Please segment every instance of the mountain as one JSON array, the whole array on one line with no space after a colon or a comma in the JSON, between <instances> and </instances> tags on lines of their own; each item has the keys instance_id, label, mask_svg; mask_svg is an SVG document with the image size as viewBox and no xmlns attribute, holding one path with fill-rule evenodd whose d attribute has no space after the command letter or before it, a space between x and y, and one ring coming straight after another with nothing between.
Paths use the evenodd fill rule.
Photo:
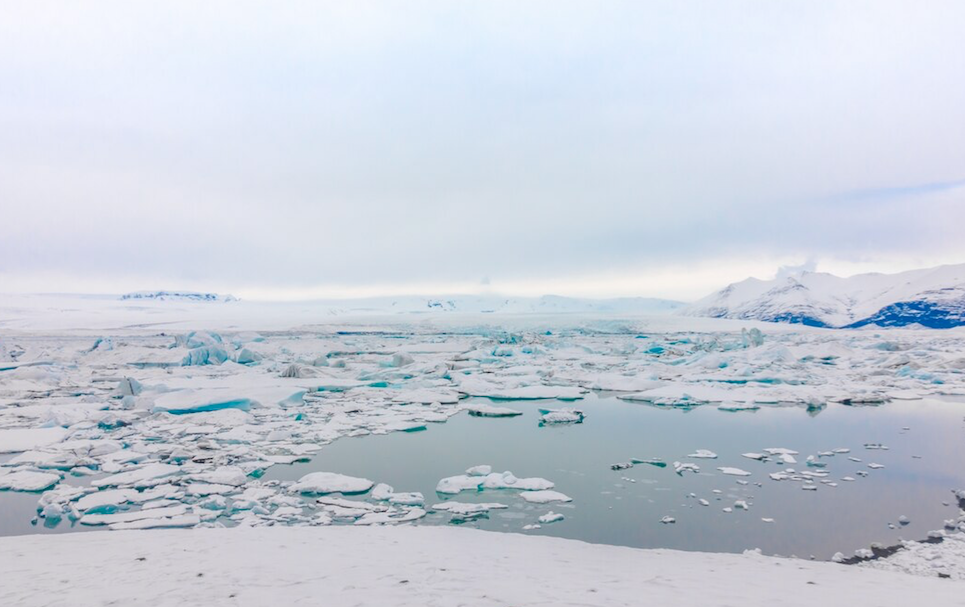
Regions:
<instances>
[{"instance_id":1,"label":"mountain","mask_svg":"<svg viewBox=\"0 0 965 607\"><path fill-rule=\"evenodd\" d=\"M871 325L890 327L916 324L931 328L947 328L965 325L965 263L891 274L869 273L844 278L825 273L808 272L766 280L751 278L731 285L681 310L683 315L795 323L818 327L853 328Z\"/></svg>"},{"instance_id":2,"label":"mountain","mask_svg":"<svg viewBox=\"0 0 965 607\"><path fill-rule=\"evenodd\" d=\"M141 300L174 301L211 302L225 302L238 301L233 295L222 295L215 293L189 292L187 291L162 291L143 291L128 293L120 296L120 300Z\"/></svg>"},{"instance_id":3,"label":"mountain","mask_svg":"<svg viewBox=\"0 0 965 607\"><path fill-rule=\"evenodd\" d=\"M299 302L305 306L310 306L327 315L448 313L539 314L581 313L620 314L667 314L678 311L686 305L682 302L664 299L636 297L605 299L587 299L548 295L537 297L511 297L495 295L453 295L449 296L409 296L314 300ZM231 302L240 300L230 295L221 295L214 293L175 291L140 291L119 296L124 302L133 300L163 302Z\"/></svg>"},{"instance_id":4,"label":"mountain","mask_svg":"<svg viewBox=\"0 0 965 607\"><path fill-rule=\"evenodd\" d=\"M457 295L436 297L422 296L386 297L340 300L328 300L313 302L328 309L330 314L341 315L360 313L476 313L512 314L601 313L638 314L667 314L682 309L686 304L677 301L649 298L586 299L549 295L538 297L509 297L493 295Z\"/></svg>"}]
</instances>

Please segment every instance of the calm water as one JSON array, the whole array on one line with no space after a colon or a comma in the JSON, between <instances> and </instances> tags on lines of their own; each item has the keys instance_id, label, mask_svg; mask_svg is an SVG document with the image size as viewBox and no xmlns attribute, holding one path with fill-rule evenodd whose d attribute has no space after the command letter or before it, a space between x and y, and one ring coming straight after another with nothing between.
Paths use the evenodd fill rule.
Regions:
<instances>
[{"instance_id":1,"label":"calm water","mask_svg":"<svg viewBox=\"0 0 965 607\"><path fill-rule=\"evenodd\" d=\"M958 513L950 488L965 488L965 404L933 400L893 403L878 407L832 406L812 417L802 408L764 408L755 412L726 413L707 406L687 411L630 404L605 395L591 395L575 404L588 414L584 424L539 428L537 408L552 406L545 401L509 403L525 415L513 418L479 418L461 414L426 431L344 439L326 447L309 463L272 467L264 478L294 480L311 471L332 471L388 483L398 491L422 491L430 504L445 500L506 502L511 509L491 511L490 518L463 524L493 530L522 532L522 526L549 510L565 514L566 520L529 532L620 545L714 551L737 551L759 547L767 553L828 558L836 551L848 552L875 542L892 543L900 538L920 539ZM568 504L529 505L511 491L464 492L457 496L438 496L433 489L440 478L458 474L475 464L491 464L494 470L547 478L575 501ZM823 459L837 487L819 486L818 491L803 491L800 482L770 480L766 475L789 466L753 461L739 454L771 447L785 447L799 451L797 470L804 470L805 456L846 446L852 453ZM702 474L676 475L672 469L639 464L628 470L610 471L610 465L634 457L697 462ZM747 487L715 470L719 466L734 466L752 472ZM709 449L720 456L715 461L685 458L696 449ZM418 524L448 524L448 514L432 513ZM723 512L738 498L752 503L749 511ZM884 443L890 450L865 450L863 443ZM687 495L692 492L712 503L705 508ZM675 525L658 522L665 514L676 518ZM907 527L896 524L902 514L912 519ZM869 470L868 462L882 463L885 469ZM839 482L842 476L855 476L856 482ZM859 470L871 472L866 479L854 474ZM863 463L849 462L848 455L863 459Z\"/></svg>"}]
</instances>

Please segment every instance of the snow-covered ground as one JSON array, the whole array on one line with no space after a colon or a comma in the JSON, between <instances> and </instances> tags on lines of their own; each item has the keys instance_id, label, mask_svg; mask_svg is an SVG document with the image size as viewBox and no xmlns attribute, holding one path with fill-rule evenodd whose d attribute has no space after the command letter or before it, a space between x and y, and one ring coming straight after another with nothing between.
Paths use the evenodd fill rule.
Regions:
<instances>
[{"instance_id":1,"label":"snow-covered ground","mask_svg":"<svg viewBox=\"0 0 965 607\"><path fill-rule=\"evenodd\" d=\"M0 301L0 453L9 454L0 468L0 489L39 492L38 514L47 524L61 519L118 530L195 526L194 532L154 532L134 538L121 533L3 539L4 579L0 604L43 602L30 588L50 590L50 578L77 592L133 593L94 595L125 603L138 595L148 604L214 601L256 605L267 596L317 599L321 595L376 604L528 604L640 604L641 597L652 597L653 604L766 604L764 597L790 604L899 604L925 592L933 604L951 604L957 582L903 577L837 565L741 556L650 552L449 529L362 530L368 525L402 525L425 516L427 505L421 495L338 474L307 476L297 484L258 479L268 467L303 460L340 437L416 430L466 410L464 397L579 400L591 390L618 391L626 400L665 407L716 406L731 410L767 406L821 407L872 404L937 395L965 395L965 330L836 331L711 319L601 315L416 315L325 318L309 306L151 300L137 304L92 298L65 307L63 298ZM911 546L887 560L867 565L930 574L937 570L921 564L941 549L943 572L963 570L958 542ZM526 500L563 501L544 479L519 479ZM499 472L469 471L457 483L509 482ZM331 493L366 493L368 500L347 500ZM160 574L170 576L170 584L146 584ZM45 597L77 605L68 594ZM283 530L282 524L326 529ZM203 530L228 524L244 530ZM355 522L351 529L327 528L334 524ZM959 519L947 531L958 534ZM70 481L90 477L89 485Z\"/></svg>"},{"instance_id":2,"label":"snow-covered ground","mask_svg":"<svg viewBox=\"0 0 965 607\"><path fill-rule=\"evenodd\" d=\"M264 529L128 532L58 536L24 536L0 539L0 605L140 605L163 606L204 605L268 605L477 606L698 606L769 607L856 606L965 605L965 585L959 582L800 560L744 555L630 549L558 539L499 534L459 528L406 527L301 529L276 527Z\"/></svg>"}]
</instances>

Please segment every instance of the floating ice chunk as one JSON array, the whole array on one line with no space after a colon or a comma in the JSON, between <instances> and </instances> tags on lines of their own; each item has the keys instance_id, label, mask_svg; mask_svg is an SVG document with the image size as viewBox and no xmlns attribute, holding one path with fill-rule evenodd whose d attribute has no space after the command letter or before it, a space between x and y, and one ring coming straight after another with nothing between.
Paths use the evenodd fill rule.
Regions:
<instances>
[{"instance_id":1,"label":"floating ice chunk","mask_svg":"<svg viewBox=\"0 0 965 607\"><path fill-rule=\"evenodd\" d=\"M741 469L732 467L718 467L717 469L722 473L727 475L740 476L750 476L751 473Z\"/></svg>"},{"instance_id":2,"label":"floating ice chunk","mask_svg":"<svg viewBox=\"0 0 965 607\"><path fill-rule=\"evenodd\" d=\"M403 390L392 397L392 402L405 403L428 404L438 403L439 404L453 404L458 403L460 397L458 392L451 390L412 389L410 390Z\"/></svg>"},{"instance_id":3,"label":"floating ice chunk","mask_svg":"<svg viewBox=\"0 0 965 607\"><path fill-rule=\"evenodd\" d=\"M457 494L463 491L471 490L472 491L478 491L487 477L463 475L459 475L441 479L438 483L436 489L436 493L451 494Z\"/></svg>"},{"instance_id":4,"label":"floating ice chunk","mask_svg":"<svg viewBox=\"0 0 965 607\"><path fill-rule=\"evenodd\" d=\"M376 525L395 524L409 521L424 517L426 515L426 511L420 508L414 508L410 510L402 513L394 512L370 512L365 514L352 523L359 526Z\"/></svg>"},{"instance_id":5,"label":"floating ice chunk","mask_svg":"<svg viewBox=\"0 0 965 607\"><path fill-rule=\"evenodd\" d=\"M445 511L462 517L481 516L494 509L507 509L508 505L500 503L469 503L453 501L449 501L433 505L432 509L438 511Z\"/></svg>"},{"instance_id":6,"label":"floating ice chunk","mask_svg":"<svg viewBox=\"0 0 965 607\"><path fill-rule=\"evenodd\" d=\"M246 347L242 347L236 354L234 358L235 362L242 365L250 365L259 361L265 357L262 354Z\"/></svg>"},{"instance_id":7,"label":"floating ice chunk","mask_svg":"<svg viewBox=\"0 0 965 607\"><path fill-rule=\"evenodd\" d=\"M556 491L548 490L540 490L536 491L528 491L521 494L521 497L526 501L532 503L547 503L559 501L560 502L569 502L573 499L564 494Z\"/></svg>"},{"instance_id":8,"label":"floating ice chunk","mask_svg":"<svg viewBox=\"0 0 965 607\"><path fill-rule=\"evenodd\" d=\"M806 483L801 486L802 491L803 490L815 491L817 490L817 486L812 483Z\"/></svg>"},{"instance_id":9,"label":"floating ice chunk","mask_svg":"<svg viewBox=\"0 0 965 607\"><path fill-rule=\"evenodd\" d=\"M742 456L743 457L755 460L762 461L768 457L767 454L761 453L750 452L748 453L743 453Z\"/></svg>"},{"instance_id":10,"label":"floating ice chunk","mask_svg":"<svg viewBox=\"0 0 965 607\"><path fill-rule=\"evenodd\" d=\"M651 465L662 468L667 466L666 462L658 458L650 458L646 459L636 458L631 458L631 464L646 464Z\"/></svg>"},{"instance_id":11,"label":"floating ice chunk","mask_svg":"<svg viewBox=\"0 0 965 607\"><path fill-rule=\"evenodd\" d=\"M789 449L785 448L767 448L762 450L771 455L798 455L799 452Z\"/></svg>"},{"instance_id":12,"label":"floating ice chunk","mask_svg":"<svg viewBox=\"0 0 965 607\"><path fill-rule=\"evenodd\" d=\"M573 408L563 408L561 409L540 409L541 416L540 421L540 425L553 424L576 423L582 423L584 419L584 412Z\"/></svg>"},{"instance_id":13,"label":"floating ice chunk","mask_svg":"<svg viewBox=\"0 0 965 607\"><path fill-rule=\"evenodd\" d=\"M910 523L910 519L906 516L905 515L901 515L898 519L899 524L903 525L907 525Z\"/></svg>"},{"instance_id":14,"label":"floating ice chunk","mask_svg":"<svg viewBox=\"0 0 965 607\"><path fill-rule=\"evenodd\" d=\"M179 516L188 512L188 507L182 504L177 505L164 508L159 508L115 513L111 514L86 514L79 520L80 524L93 526L102 525L111 525L117 523L124 523L147 519L157 519L175 516Z\"/></svg>"},{"instance_id":15,"label":"floating ice chunk","mask_svg":"<svg viewBox=\"0 0 965 607\"><path fill-rule=\"evenodd\" d=\"M193 482L187 485L186 491L187 495L202 497L213 495L221 495L231 493L237 491L237 487L231 485L223 484L205 483Z\"/></svg>"},{"instance_id":16,"label":"floating ice chunk","mask_svg":"<svg viewBox=\"0 0 965 607\"><path fill-rule=\"evenodd\" d=\"M480 417L511 417L524 414L520 411L505 407L496 406L485 404L475 404L467 406L467 410L470 415Z\"/></svg>"},{"instance_id":17,"label":"floating ice chunk","mask_svg":"<svg viewBox=\"0 0 965 607\"><path fill-rule=\"evenodd\" d=\"M693 453L689 454L687 457L693 458L706 459L715 459L719 456L717 454L711 451L704 449L698 449Z\"/></svg>"},{"instance_id":18,"label":"floating ice chunk","mask_svg":"<svg viewBox=\"0 0 965 607\"><path fill-rule=\"evenodd\" d=\"M751 401L745 402L726 402L717 406L718 410L730 412L749 411L755 411L761 408L759 405Z\"/></svg>"},{"instance_id":19,"label":"floating ice chunk","mask_svg":"<svg viewBox=\"0 0 965 607\"><path fill-rule=\"evenodd\" d=\"M21 452L39 448L62 441L67 435L67 429L59 427L50 427L46 428L34 428L0 429L0 454Z\"/></svg>"},{"instance_id":20,"label":"floating ice chunk","mask_svg":"<svg viewBox=\"0 0 965 607\"><path fill-rule=\"evenodd\" d=\"M216 469L215 470L192 475L192 479L208 483L215 484L238 486L245 484L249 479L246 473L239 466L224 466Z\"/></svg>"},{"instance_id":21,"label":"floating ice chunk","mask_svg":"<svg viewBox=\"0 0 965 607\"><path fill-rule=\"evenodd\" d=\"M703 498L701 498L697 501L703 506L708 506L710 505L709 501Z\"/></svg>"},{"instance_id":22,"label":"floating ice chunk","mask_svg":"<svg viewBox=\"0 0 965 607\"><path fill-rule=\"evenodd\" d=\"M661 523L666 524L672 524L676 522L675 518L668 515L669 516L663 516L660 520Z\"/></svg>"},{"instance_id":23,"label":"floating ice chunk","mask_svg":"<svg viewBox=\"0 0 965 607\"><path fill-rule=\"evenodd\" d=\"M847 482L852 482L856 480L852 477L848 476L844 476L846 477L842 477L841 480Z\"/></svg>"},{"instance_id":24,"label":"floating ice chunk","mask_svg":"<svg viewBox=\"0 0 965 607\"><path fill-rule=\"evenodd\" d=\"M507 471L502 473L492 473L486 476L483 484L483 488L488 489L516 489L526 491L538 491L554 488L554 483L546 479L537 477L525 478L518 478L514 476L512 472Z\"/></svg>"},{"instance_id":25,"label":"floating ice chunk","mask_svg":"<svg viewBox=\"0 0 965 607\"><path fill-rule=\"evenodd\" d=\"M412 506L420 506L424 505L425 501L424 495L420 492L402 492L391 494L388 498L389 503L397 505Z\"/></svg>"},{"instance_id":26,"label":"floating ice chunk","mask_svg":"<svg viewBox=\"0 0 965 607\"><path fill-rule=\"evenodd\" d=\"M775 521L775 519L771 518L762 517L761 520L766 523L774 523Z\"/></svg>"},{"instance_id":27,"label":"floating ice chunk","mask_svg":"<svg viewBox=\"0 0 965 607\"><path fill-rule=\"evenodd\" d=\"M133 498L138 495L138 491L131 489L115 489L98 491L84 496L75 503L76 508L81 511L88 511L92 513L110 513L117 509L118 506L128 502Z\"/></svg>"},{"instance_id":28,"label":"floating ice chunk","mask_svg":"<svg viewBox=\"0 0 965 607\"><path fill-rule=\"evenodd\" d=\"M858 549L854 551L854 557L861 559L869 559L873 558L874 554L872 550L865 548L861 548L863 549Z\"/></svg>"},{"instance_id":29,"label":"floating ice chunk","mask_svg":"<svg viewBox=\"0 0 965 607\"><path fill-rule=\"evenodd\" d=\"M881 469L885 467L884 465L876 463L869 463L868 462L867 467L871 469Z\"/></svg>"},{"instance_id":30,"label":"floating ice chunk","mask_svg":"<svg viewBox=\"0 0 965 607\"><path fill-rule=\"evenodd\" d=\"M634 464L631 462L623 462L621 463L614 464L610 466L612 470L616 471L621 470L632 468Z\"/></svg>"},{"instance_id":31,"label":"floating ice chunk","mask_svg":"<svg viewBox=\"0 0 965 607\"><path fill-rule=\"evenodd\" d=\"M550 511L536 519L541 523L545 525L549 523L554 523L558 521L562 521L565 517L561 514L557 512Z\"/></svg>"},{"instance_id":32,"label":"floating ice chunk","mask_svg":"<svg viewBox=\"0 0 965 607\"><path fill-rule=\"evenodd\" d=\"M848 459L850 461L858 463L861 463L863 460L859 458L851 456L849 456Z\"/></svg>"},{"instance_id":33,"label":"floating ice chunk","mask_svg":"<svg viewBox=\"0 0 965 607\"><path fill-rule=\"evenodd\" d=\"M538 524L527 524L522 527L523 530L531 530L540 529L542 525Z\"/></svg>"},{"instance_id":34,"label":"floating ice chunk","mask_svg":"<svg viewBox=\"0 0 965 607\"><path fill-rule=\"evenodd\" d=\"M731 507L726 507L722 508L722 511L726 513L731 513L733 512L733 508Z\"/></svg>"},{"instance_id":35,"label":"floating ice chunk","mask_svg":"<svg viewBox=\"0 0 965 607\"><path fill-rule=\"evenodd\" d=\"M181 472L179 466L161 463L151 463L136 469L119 473L92 481L91 486L98 487L133 485L142 482L165 477Z\"/></svg>"},{"instance_id":36,"label":"floating ice chunk","mask_svg":"<svg viewBox=\"0 0 965 607\"><path fill-rule=\"evenodd\" d=\"M126 377L120 380L113 394L120 397L127 396L137 396L143 391L143 386L135 378Z\"/></svg>"},{"instance_id":37,"label":"floating ice chunk","mask_svg":"<svg viewBox=\"0 0 965 607\"><path fill-rule=\"evenodd\" d=\"M471 476L487 476L492 473L492 467L489 465L479 465L468 468L465 472L466 475Z\"/></svg>"},{"instance_id":38,"label":"floating ice chunk","mask_svg":"<svg viewBox=\"0 0 965 607\"><path fill-rule=\"evenodd\" d=\"M372 490L370 495L371 499L379 501L385 501L389 499L394 492L394 488L384 483L378 483Z\"/></svg>"},{"instance_id":39,"label":"floating ice chunk","mask_svg":"<svg viewBox=\"0 0 965 607\"><path fill-rule=\"evenodd\" d=\"M826 467L826 463L818 460L812 455L809 455L806 460L806 466L811 467L816 467L821 468Z\"/></svg>"},{"instance_id":40,"label":"floating ice chunk","mask_svg":"<svg viewBox=\"0 0 965 607\"><path fill-rule=\"evenodd\" d=\"M231 358L223 347L213 345L211 346L204 346L191 349L183 358L181 362L181 366L192 366L219 365L224 363Z\"/></svg>"},{"instance_id":41,"label":"floating ice chunk","mask_svg":"<svg viewBox=\"0 0 965 607\"><path fill-rule=\"evenodd\" d=\"M182 515L140 519L135 521L115 523L109 525L109 529L114 530L158 529L161 528L182 528L193 527L201 523L200 516L192 513Z\"/></svg>"},{"instance_id":42,"label":"floating ice chunk","mask_svg":"<svg viewBox=\"0 0 965 607\"><path fill-rule=\"evenodd\" d=\"M675 471L678 475L682 475L684 472L688 472L699 473L700 469L698 465L691 463L687 463L676 461L672 463Z\"/></svg>"},{"instance_id":43,"label":"floating ice chunk","mask_svg":"<svg viewBox=\"0 0 965 607\"><path fill-rule=\"evenodd\" d=\"M661 381L638 376L628 376L616 374L601 374L589 385L593 390L624 392L639 392L653 389L661 387L665 383Z\"/></svg>"},{"instance_id":44,"label":"floating ice chunk","mask_svg":"<svg viewBox=\"0 0 965 607\"><path fill-rule=\"evenodd\" d=\"M246 411L253 406L254 402L250 399L224 389L210 388L212 389L186 389L167 393L157 398L154 402L153 411L158 412L166 412L174 414L186 414L213 411L231 408Z\"/></svg>"},{"instance_id":45,"label":"floating ice chunk","mask_svg":"<svg viewBox=\"0 0 965 607\"><path fill-rule=\"evenodd\" d=\"M865 443L863 448L870 450L888 450L888 447L883 444L879 443Z\"/></svg>"},{"instance_id":46,"label":"floating ice chunk","mask_svg":"<svg viewBox=\"0 0 965 607\"><path fill-rule=\"evenodd\" d=\"M359 517L366 512L381 512L387 510L384 505L373 504L330 496L316 498L316 503L320 504L327 508L333 508L357 511L359 513L351 518Z\"/></svg>"},{"instance_id":47,"label":"floating ice chunk","mask_svg":"<svg viewBox=\"0 0 965 607\"><path fill-rule=\"evenodd\" d=\"M503 400L540 400L544 399L575 400L583 398L585 392L583 388L568 386L555 386L535 385L512 388L505 388L489 382L464 382L457 387L459 391L470 396L477 396Z\"/></svg>"},{"instance_id":48,"label":"floating ice chunk","mask_svg":"<svg viewBox=\"0 0 965 607\"><path fill-rule=\"evenodd\" d=\"M351 494L363 493L371 489L374 483L368 479L348 476L340 474L327 472L316 472L305 475L290 487L290 491L303 493L316 494L336 493Z\"/></svg>"},{"instance_id":49,"label":"floating ice chunk","mask_svg":"<svg viewBox=\"0 0 965 607\"><path fill-rule=\"evenodd\" d=\"M0 490L7 490L29 492L34 492L43 491L57 484L61 479L60 475L58 474L28 470L17 470L0 476Z\"/></svg>"},{"instance_id":50,"label":"floating ice chunk","mask_svg":"<svg viewBox=\"0 0 965 607\"><path fill-rule=\"evenodd\" d=\"M843 454L850 453L851 450L848 448L835 448L837 449L833 449L833 452L837 454Z\"/></svg>"},{"instance_id":51,"label":"floating ice chunk","mask_svg":"<svg viewBox=\"0 0 965 607\"><path fill-rule=\"evenodd\" d=\"M736 500L734 503L734 508L746 510L749 510L749 505L747 501L743 500Z\"/></svg>"}]
</instances>

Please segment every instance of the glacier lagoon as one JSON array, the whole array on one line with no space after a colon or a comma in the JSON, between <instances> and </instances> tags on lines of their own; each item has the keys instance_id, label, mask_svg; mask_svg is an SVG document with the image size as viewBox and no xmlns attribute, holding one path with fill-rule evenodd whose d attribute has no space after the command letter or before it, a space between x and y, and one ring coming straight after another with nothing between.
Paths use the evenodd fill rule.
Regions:
<instances>
[{"instance_id":1,"label":"glacier lagoon","mask_svg":"<svg viewBox=\"0 0 965 607\"><path fill-rule=\"evenodd\" d=\"M728 552L759 548L766 553L826 559L876 542L889 545L903 539L922 539L958 511L952 489L965 484L961 462L965 460L965 401L950 397L858 407L835 404L811 413L802 407L765 407L751 411L725 411L712 407L661 407L619 400L613 393L594 392L577 401L512 401L471 398L462 404L508 406L523 413L512 417L478 417L464 412L422 431L338 439L306 462L269 467L261 481L296 481L311 472L323 471L373 479L402 492L422 492L429 514L415 525L459 524L488 530L550 535L593 542L638 547ZM567 503L531 504L517 490L487 489L450 495L435 493L437 482L477 465L490 465L494 471L510 470L518 477L541 477L553 481L556 489L574 500ZM0 491L0 535L96 530L100 527L37 519L37 493ZM461 520L431 506L447 502L505 504L483 516ZM575 407L587 415L582 423L540 425L540 409ZM741 454L760 454L769 447L796 450L797 465L751 459ZM770 474L790 470L828 475L814 478L814 490L802 490L803 482L771 479ZM527 529L548 512L564 515L562 520ZM68 477L63 484L85 486L101 476ZM697 465L699 472L674 473L674 461ZM633 460L660 460L665 466L640 462L628 468L610 469ZM747 476L732 476L717 470L726 466L751 473ZM695 457L700 449L710 451L717 458ZM807 466L807 455L814 455L820 466ZM367 501L370 491L346 499ZM665 516L675 519L673 525L660 522Z\"/></svg>"},{"instance_id":2,"label":"glacier lagoon","mask_svg":"<svg viewBox=\"0 0 965 607\"><path fill-rule=\"evenodd\" d=\"M921 539L958 512L952 489L965 484L965 421L965 403L946 398L863 407L833 405L814 414L799 407L764 407L756 411L724 412L708 406L687 410L628 403L606 393L590 394L575 405L587 414L584 423L539 426L539 408L575 406L572 402L470 400L467 404L486 403L512 406L524 415L507 418L486 418L461 414L425 431L341 439L319 452L310 462L270 468L263 478L295 481L311 471L331 471L387 483L399 492L423 492L428 506L446 501L503 503L510 507L460 524L491 530L520 532L547 511L563 514L566 519L526 531L594 542L642 547L711 551L738 551L760 547L765 553L826 558L877 542L891 545L901 539ZM438 481L484 463L496 471L511 470L518 478L536 476L551 480L573 502L535 505L520 499L518 491L486 489L445 496L434 492ZM788 469L829 472L814 492L802 490L802 482L772 480L768 474ZM751 460L741 454L781 446L798 452L796 466ZM635 459L662 458L667 467L639 463L628 469L611 470L611 465ZM416 524L450 524L450 514L432 511ZM851 451L818 458L823 468L806 466L806 456L842 448ZM675 474L673 461L696 463L701 473ZM724 476L717 467L736 467L752 473L746 477ZM687 458L699 448L717 453L717 459ZM747 502L750 509L733 508L738 499ZM675 524L660 524L663 516L675 517ZM883 445L888 449L865 449L864 444ZM908 525L898 523L901 516L909 517Z\"/></svg>"}]
</instances>

